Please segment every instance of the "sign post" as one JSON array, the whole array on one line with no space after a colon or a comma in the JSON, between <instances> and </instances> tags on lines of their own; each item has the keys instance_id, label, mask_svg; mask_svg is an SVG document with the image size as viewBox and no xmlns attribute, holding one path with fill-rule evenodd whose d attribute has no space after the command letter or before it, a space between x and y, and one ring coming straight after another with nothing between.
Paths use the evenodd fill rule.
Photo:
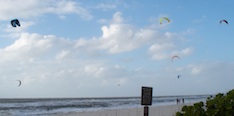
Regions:
<instances>
[{"instance_id":1,"label":"sign post","mask_svg":"<svg viewBox=\"0 0 234 116\"><path fill-rule=\"evenodd\" d=\"M142 92L141 101L141 105L144 105L144 116L148 116L149 113L148 112L149 110L148 105L152 105L152 92L153 88L151 87L142 87Z\"/></svg>"},{"instance_id":2,"label":"sign post","mask_svg":"<svg viewBox=\"0 0 234 116\"><path fill-rule=\"evenodd\" d=\"M148 106L144 106L144 116L149 116L148 113L149 115L148 111L149 112Z\"/></svg>"}]
</instances>

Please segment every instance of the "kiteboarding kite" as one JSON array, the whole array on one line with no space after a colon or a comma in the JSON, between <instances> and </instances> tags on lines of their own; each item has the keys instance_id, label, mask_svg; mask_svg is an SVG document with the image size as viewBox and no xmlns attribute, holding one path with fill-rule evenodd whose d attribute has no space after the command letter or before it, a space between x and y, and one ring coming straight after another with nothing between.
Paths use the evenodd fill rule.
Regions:
<instances>
[{"instance_id":1,"label":"kiteboarding kite","mask_svg":"<svg viewBox=\"0 0 234 116\"><path fill-rule=\"evenodd\" d=\"M176 58L180 59L180 57L176 55L174 55L173 57L172 55L171 61L174 62L172 61Z\"/></svg>"},{"instance_id":2,"label":"kiteboarding kite","mask_svg":"<svg viewBox=\"0 0 234 116\"><path fill-rule=\"evenodd\" d=\"M228 21L226 20L222 20L221 19L220 24L223 22L226 22L224 23L228 24Z\"/></svg>"},{"instance_id":3,"label":"kiteboarding kite","mask_svg":"<svg viewBox=\"0 0 234 116\"><path fill-rule=\"evenodd\" d=\"M19 82L18 87L21 86L22 82L19 80L15 80Z\"/></svg>"},{"instance_id":4,"label":"kiteboarding kite","mask_svg":"<svg viewBox=\"0 0 234 116\"><path fill-rule=\"evenodd\" d=\"M12 20L11 21L11 25L14 27L20 26L20 23L18 19L14 19Z\"/></svg>"},{"instance_id":5,"label":"kiteboarding kite","mask_svg":"<svg viewBox=\"0 0 234 116\"><path fill-rule=\"evenodd\" d=\"M164 19L165 20L170 23L170 19L166 17L162 17L162 19L161 17L159 21L160 23L161 25Z\"/></svg>"},{"instance_id":6,"label":"kiteboarding kite","mask_svg":"<svg viewBox=\"0 0 234 116\"><path fill-rule=\"evenodd\" d=\"M178 75L177 78L179 79L181 76L182 75Z\"/></svg>"}]
</instances>

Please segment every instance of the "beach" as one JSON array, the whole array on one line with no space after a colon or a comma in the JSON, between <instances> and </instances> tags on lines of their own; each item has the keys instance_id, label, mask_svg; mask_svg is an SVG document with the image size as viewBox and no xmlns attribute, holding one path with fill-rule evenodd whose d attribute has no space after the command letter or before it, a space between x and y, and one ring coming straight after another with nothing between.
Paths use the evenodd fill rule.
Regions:
<instances>
[{"instance_id":1,"label":"beach","mask_svg":"<svg viewBox=\"0 0 234 116\"><path fill-rule=\"evenodd\" d=\"M73 112L60 114L54 115L57 116L144 116L144 106L138 108L134 108L116 109L112 109L96 111L80 112ZM176 112L181 111L182 107L185 105L192 105L192 103L187 103L189 104L180 104L172 105L154 106L149 106L149 116L175 116Z\"/></svg>"},{"instance_id":2,"label":"beach","mask_svg":"<svg viewBox=\"0 0 234 116\"><path fill-rule=\"evenodd\" d=\"M141 105L141 97L114 97L110 98L106 97L107 98L40 98L34 99L30 98L12 99L0 99L0 114L6 116L32 116L36 115L41 116L143 116L143 110L144 106ZM152 106L149 106L149 116L169 116L174 114L178 111L185 105L191 105L196 102L205 101L208 95L190 95L188 96L157 96L153 97ZM180 98L184 98L184 102L177 102L177 99L182 99Z\"/></svg>"}]
</instances>

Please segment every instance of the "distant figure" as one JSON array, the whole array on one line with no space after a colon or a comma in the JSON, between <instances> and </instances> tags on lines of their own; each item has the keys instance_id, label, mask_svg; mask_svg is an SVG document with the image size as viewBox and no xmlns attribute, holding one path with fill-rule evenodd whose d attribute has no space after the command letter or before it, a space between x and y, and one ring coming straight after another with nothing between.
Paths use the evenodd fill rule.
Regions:
<instances>
[{"instance_id":1,"label":"distant figure","mask_svg":"<svg viewBox=\"0 0 234 116\"><path fill-rule=\"evenodd\" d=\"M182 98L182 102L184 105L184 98Z\"/></svg>"},{"instance_id":2,"label":"distant figure","mask_svg":"<svg viewBox=\"0 0 234 116\"><path fill-rule=\"evenodd\" d=\"M179 99L176 99L178 105L179 102Z\"/></svg>"}]
</instances>

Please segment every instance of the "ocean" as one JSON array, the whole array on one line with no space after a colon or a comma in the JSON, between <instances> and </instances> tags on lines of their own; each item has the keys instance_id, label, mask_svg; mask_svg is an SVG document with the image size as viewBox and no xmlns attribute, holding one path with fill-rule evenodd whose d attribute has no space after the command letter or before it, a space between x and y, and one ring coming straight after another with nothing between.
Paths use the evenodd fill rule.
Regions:
<instances>
[{"instance_id":1,"label":"ocean","mask_svg":"<svg viewBox=\"0 0 234 116\"><path fill-rule=\"evenodd\" d=\"M62 113L76 112L93 111L108 109L118 109L127 108L144 107L142 106L141 105L141 98L139 97L109 97L107 98L24 98L16 99L12 98L8 99L0 99L0 116L50 116ZM177 104L176 99L180 99L184 98L184 102L187 103L193 103L201 101L205 102L206 100L210 95L192 95L188 96L161 96L153 97L152 104L152 106L166 105L170 105Z\"/></svg>"}]
</instances>

